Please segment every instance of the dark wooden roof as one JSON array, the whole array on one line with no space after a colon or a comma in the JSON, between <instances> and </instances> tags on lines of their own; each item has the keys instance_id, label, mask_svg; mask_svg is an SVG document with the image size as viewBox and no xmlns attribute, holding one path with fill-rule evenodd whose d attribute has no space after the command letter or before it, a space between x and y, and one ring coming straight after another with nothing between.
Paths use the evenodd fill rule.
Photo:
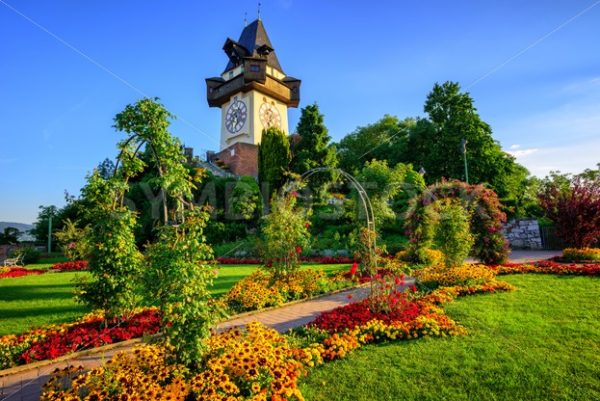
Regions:
<instances>
[{"instance_id":1,"label":"dark wooden roof","mask_svg":"<svg viewBox=\"0 0 600 401\"><path fill-rule=\"evenodd\" d=\"M226 67L225 71L235 68L239 64L238 60L245 57L262 58L266 58L268 65L277 69L282 72L283 71L261 20L257 19L245 27L240 36L237 42L228 38L223 48L230 59Z\"/></svg>"}]
</instances>

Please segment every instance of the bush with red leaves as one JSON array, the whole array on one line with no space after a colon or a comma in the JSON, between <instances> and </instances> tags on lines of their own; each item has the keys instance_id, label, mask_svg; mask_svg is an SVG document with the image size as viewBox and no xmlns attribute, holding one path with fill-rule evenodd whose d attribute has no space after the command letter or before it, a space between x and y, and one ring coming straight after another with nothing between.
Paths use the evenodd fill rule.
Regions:
<instances>
[{"instance_id":1,"label":"bush with red leaves","mask_svg":"<svg viewBox=\"0 0 600 401\"><path fill-rule=\"evenodd\" d=\"M549 185L539 196L540 203L546 214L557 226L557 234L568 244L576 248L583 248L592 247L600 241L600 179L588 180L578 178L572 181L569 190L564 190L556 185Z\"/></svg>"},{"instance_id":2,"label":"bush with red leaves","mask_svg":"<svg viewBox=\"0 0 600 401\"><path fill-rule=\"evenodd\" d=\"M88 266L88 262L85 260L79 260L77 261L70 261L61 263L57 263L52 266L51 268L52 270L61 271L76 271L87 270Z\"/></svg>"}]
</instances>

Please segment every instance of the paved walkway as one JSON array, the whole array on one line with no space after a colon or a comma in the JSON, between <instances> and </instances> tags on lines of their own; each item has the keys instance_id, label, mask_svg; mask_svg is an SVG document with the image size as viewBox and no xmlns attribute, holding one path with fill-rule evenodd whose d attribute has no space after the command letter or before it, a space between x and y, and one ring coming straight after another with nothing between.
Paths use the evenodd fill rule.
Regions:
<instances>
[{"instance_id":1,"label":"paved walkway","mask_svg":"<svg viewBox=\"0 0 600 401\"><path fill-rule=\"evenodd\" d=\"M236 326L241 326L253 321L260 321L266 325L274 328L280 332L284 332L292 328L301 326L311 321L321 312L330 310L356 300L364 299L368 295L369 287L362 287L315 299L301 302L275 309L243 316L219 324L217 328L220 331ZM48 379L52 371L57 368L63 368L69 365L82 365L87 370L101 365L113 355L118 352L130 349L134 346L129 344L106 351L51 364L43 367L34 368L8 376L0 377L0 401L34 401L39 400L41 387ZM524 262L549 258L560 254L560 252L544 251L513 251L510 256L511 262ZM413 281L407 281L406 285L412 285Z\"/></svg>"}]
</instances>

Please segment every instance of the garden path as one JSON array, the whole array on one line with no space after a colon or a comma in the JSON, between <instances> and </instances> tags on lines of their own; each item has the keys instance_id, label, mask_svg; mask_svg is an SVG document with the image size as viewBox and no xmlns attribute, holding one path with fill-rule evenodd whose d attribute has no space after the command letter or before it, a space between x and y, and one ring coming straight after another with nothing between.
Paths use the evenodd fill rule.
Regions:
<instances>
[{"instance_id":1,"label":"garden path","mask_svg":"<svg viewBox=\"0 0 600 401\"><path fill-rule=\"evenodd\" d=\"M292 328L301 326L311 321L320 313L357 300L363 299L368 295L369 287L361 287L314 299L289 305L275 309L246 315L226 321L218 325L218 330L224 330L236 326L241 326L253 321L259 321L266 325L274 328L280 332L284 332ZM0 377L0 401L34 401L39 400L42 385L48 380L52 371L58 368L63 368L69 365L81 365L87 370L101 365L117 352L130 350L134 345L129 344L121 346L117 346L107 351L93 353L40 367L28 369L11 375ZM544 259L559 255L561 252L545 251L513 251L510 256L510 262L525 262ZM407 280L406 285L410 285L414 283Z\"/></svg>"}]
</instances>

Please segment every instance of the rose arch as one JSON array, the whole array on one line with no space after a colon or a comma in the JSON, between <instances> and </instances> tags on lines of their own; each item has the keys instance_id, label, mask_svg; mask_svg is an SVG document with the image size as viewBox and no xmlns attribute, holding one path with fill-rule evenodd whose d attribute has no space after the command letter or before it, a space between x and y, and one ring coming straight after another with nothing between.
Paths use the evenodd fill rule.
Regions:
<instances>
[{"instance_id":1,"label":"rose arch","mask_svg":"<svg viewBox=\"0 0 600 401\"><path fill-rule=\"evenodd\" d=\"M501 205L496 193L482 185L472 185L459 181L445 181L427 187L423 193L412 199L406 215L406 227L410 242L411 253L416 259L420 259L420 255L431 245L432 241L433 212L429 206L438 200L449 199L458 203L471 214L470 228L475 240L472 250L474 256L484 263L499 263L507 259L508 251L508 243L501 231L503 224L506 220L506 214L500 210Z\"/></svg>"}]
</instances>

